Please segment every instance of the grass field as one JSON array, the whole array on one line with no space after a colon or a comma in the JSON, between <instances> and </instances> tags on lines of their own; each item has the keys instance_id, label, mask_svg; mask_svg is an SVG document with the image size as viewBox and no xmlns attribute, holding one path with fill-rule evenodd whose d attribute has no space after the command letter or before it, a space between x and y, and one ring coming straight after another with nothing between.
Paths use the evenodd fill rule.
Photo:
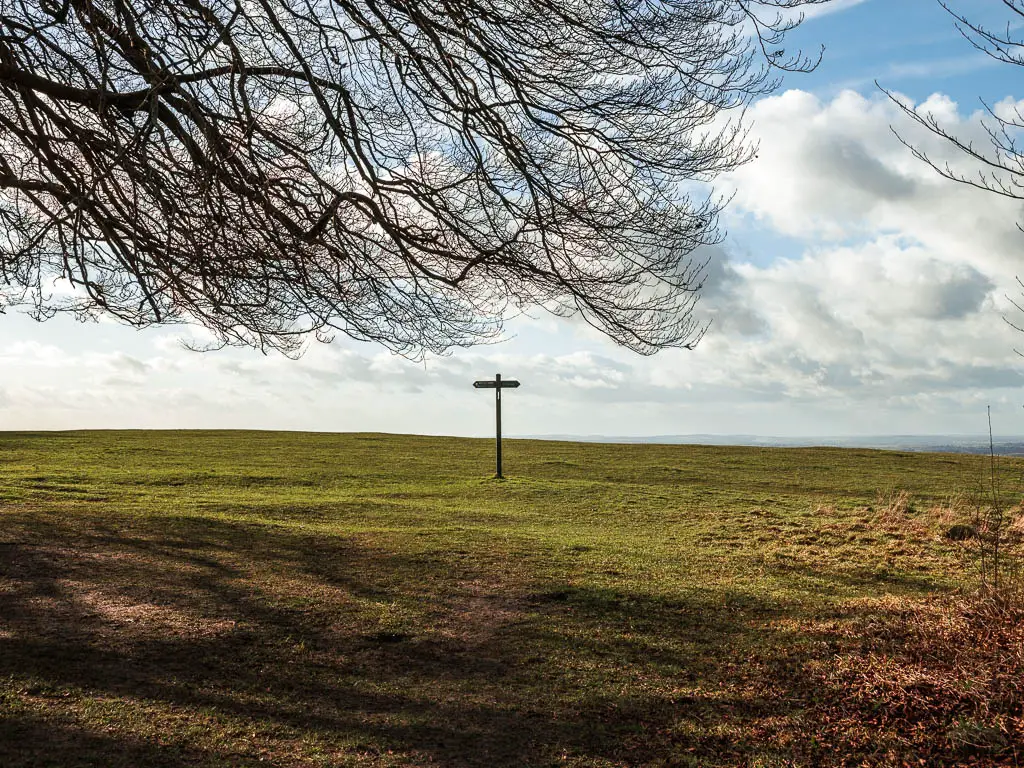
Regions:
<instances>
[{"instance_id":1,"label":"grass field","mask_svg":"<svg viewBox=\"0 0 1024 768\"><path fill-rule=\"evenodd\" d=\"M976 678L949 681L956 662L915 650L922 614L949 629L942 596L961 585L963 570L954 547L942 539L951 497L977 486L984 473L984 457L831 449L775 449L506 441L506 481L491 480L493 441L401 436L234 432L0 433L0 766L412 766L958 765L1015 763L1021 724L1018 700L990 713ZM1000 731L993 743L963 736Z\"/></svg>"}]
</instances>

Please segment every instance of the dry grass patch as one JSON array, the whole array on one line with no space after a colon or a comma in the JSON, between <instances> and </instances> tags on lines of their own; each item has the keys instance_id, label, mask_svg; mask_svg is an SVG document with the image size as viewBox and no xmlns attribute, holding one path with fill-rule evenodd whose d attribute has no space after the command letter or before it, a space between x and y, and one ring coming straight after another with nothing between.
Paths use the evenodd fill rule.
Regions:
<instances>
[{"instance_id":1,"label":"dry grass patch","mask_svg":"<svg viewBox=\"0 0 1024 768\"><path fill-rule=\"evenodd\" d=\"M956 523L963 521L969 506L968 499L964 494L957 494L951 496L942 503L928 507L925 511L925 517L936 529L943 530Z\"/></svg>"},{"instance_id":2,"label":"dry grass patch","mask_svg":"<svg viewBox=\"0 0 1024 768\"><path fill-rule=\"evenodd\" d=\"M813 514L816 516L831 519L835 518L837 514L837 508L834 504L822 502L824 503L818 503L813 510Z\"/></svg>"},{"instance_id":3,"label":"dry grass patch","mask_svg":"<svg viewBox=\"0 0 1024 768\"><path fill-rule=\"evenodd\" d=\"M890 527L905 525L908 519L916 510L912 496L904 489L893 489L888 491L878 493L874 507L875 520L880 525Z\"/></svg>"},{"instance_id":4,"label":"dry grass patch","mask_svg":"<svg viewBox=\"0 0 1024 768\"><path fill-rule=\"evenodd\" d=\"M827 630L843 647L829 662L812 665L823 694L817 717L826 716L835 734L850 734L864 729L874 734L879 745L888 744L902 754L916 754L923 765L1016 765L1024 755L1024 628L1021 616L982 610L975 601L958 597L915 602L891 598L862 601L848 621L833 624Z\"/></svg>"}]
</instances>

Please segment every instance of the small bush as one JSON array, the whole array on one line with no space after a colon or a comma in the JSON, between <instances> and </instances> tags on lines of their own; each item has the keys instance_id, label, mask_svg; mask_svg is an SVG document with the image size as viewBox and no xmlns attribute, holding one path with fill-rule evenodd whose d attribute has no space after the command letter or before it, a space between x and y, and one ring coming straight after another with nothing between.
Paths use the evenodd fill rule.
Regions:
<instances>
[{"instance_id":1,"label":"small bush","mask_svg":"<svg viewBox=\"0 0 1024 768\"><path fill-rule=\"evenodd\" d=\"M963 550L968 574L973 579L972 591L978 606L990 612L994 607L1004 612L1024 615L1024 538L1022 534L1019 507L1009 507L996 491L977 499L966 519L949 527L944 535L946 539L955 543Z\"/></svg>"}]
</instances>

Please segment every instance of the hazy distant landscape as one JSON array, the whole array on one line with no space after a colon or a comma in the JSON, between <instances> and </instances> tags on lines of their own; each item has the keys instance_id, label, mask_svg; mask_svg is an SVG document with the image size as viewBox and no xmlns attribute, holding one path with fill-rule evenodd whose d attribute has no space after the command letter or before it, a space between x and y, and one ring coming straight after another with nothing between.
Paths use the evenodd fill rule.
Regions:
<instances>
[{"instance_id":1,"label":"hazy distant landscape","mask_svg":"<svg viewBox=\"0 0 1024 768\"><path fill-rule=\"evenodd\" d=\"M781 437L742 435L689 434L682 435L626 436L591 435L535 435L523 436L528 439L626 444L633 443L771 447L830 447L867 448L900 451L988 454L991 448L988 435L902 435ZM993 439L992 447L997 455L1024 456L1024 436L998 436Z\"/></svg>"}]
</instances>

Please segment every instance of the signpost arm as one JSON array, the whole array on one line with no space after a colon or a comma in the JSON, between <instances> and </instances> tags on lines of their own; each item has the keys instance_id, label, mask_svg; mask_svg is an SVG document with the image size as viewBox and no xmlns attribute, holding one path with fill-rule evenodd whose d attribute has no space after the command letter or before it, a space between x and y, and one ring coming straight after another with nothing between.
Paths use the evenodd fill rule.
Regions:
<instances>
[{"instance_id":1,"label":"signpost arm","mask_svg":"<svg viewBox=\"0 0 1024 768\"><path fill-rule=\"evenodd\" d=\"M495 378L496 384L495 390L496 394L496 476L499 480L503 478L502 469L501 419L501 374L497 373Z\"/></svg>"}]
</instances>

